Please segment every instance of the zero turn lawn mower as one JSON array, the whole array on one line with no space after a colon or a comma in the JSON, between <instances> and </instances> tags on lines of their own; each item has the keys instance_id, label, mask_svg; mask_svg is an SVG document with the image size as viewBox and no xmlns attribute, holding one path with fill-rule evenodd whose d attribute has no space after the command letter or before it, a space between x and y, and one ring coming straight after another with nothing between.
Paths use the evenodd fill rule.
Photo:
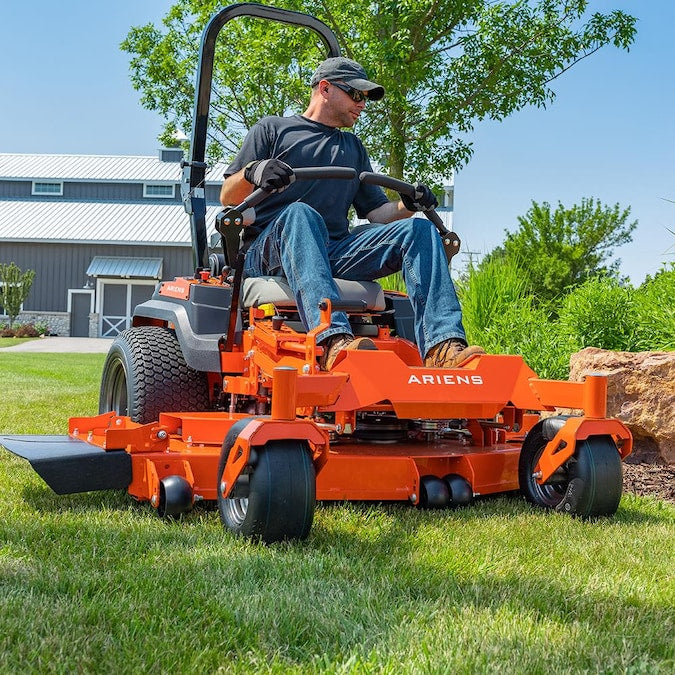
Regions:
<instances>
[{"instance_id":1,"label":"zero turn lawn mower","mask_svg":"<svg viewBox=\"0 0 675 675\"><path fill-rule=\"evenodd\" d=\"M223 524L233 532L267 542L305 538L310 533L316 501L366 500L407 502L417 507L438 508L466 505L477 496L520 490L530 503L584 517L613 515L622 492L622 460L631 452L632 435L620 421L606 418L606 377L590 376L580 383L540 379L519 356L478 354L453 369L424 368L413 337L411 304L404 294L385 291L376 283L337 280L342 301L321 303L322 324L307 333L302 329L292 295L283 278L242 278L243 258L239 243L244 211L267 196L258 189L243 203L218 214L216 228L222 236L222 253L208 250L204 188L206 138L216 38L224 25L235 17L248 16L297 25L316 32L332 57L341 54L335 36L323 23L308 15L255 4L235 4L212 17L203 34L198 70L190 159L184 162L181 192L190 220L196 271L191 276L160 283L151 299L136 307L132 327L114 339L103 368L99 416L69 419L68 436L1 436L0 445L26 459L54 491L60 494L123 488L138 501L149 501L162 517L179 517L200 500L217 501ZM377 351L341 351L329 373L318 370L319 340L335 307L347 311L355 335L372 337ZM354 170L342 167L297 169L296 179L355 179ZM449 259L458 248L458 241L434 211L426 214L440 229ZM377 174L363 174L358 178L400 191L413 190L411 185ZM578 416L554 415L556 407L582 410Z\"/></svg>"}]
</instances>

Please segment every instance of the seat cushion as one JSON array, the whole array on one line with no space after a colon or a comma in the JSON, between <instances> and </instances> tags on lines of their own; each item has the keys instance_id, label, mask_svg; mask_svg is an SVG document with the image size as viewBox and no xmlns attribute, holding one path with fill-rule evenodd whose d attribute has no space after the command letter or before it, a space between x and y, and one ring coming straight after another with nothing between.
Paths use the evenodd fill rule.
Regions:
<instances>
[{"instance_id":1,"label":"seat cushion","mask_svg":"<svg viewBox=\"0 0 675 675\"><path fill-rule=\"evenodd\" d=\"M257 307L262 304L271 303L279 307L296 307L295 299L285 277L254 277L245 279L242 286L242 302L244 307ZM374 311L381 311L385 309L385 301L382 289L378 283L369 281L352 281L334 278L343 301L356 303L365 302L367 310Z\"/></svg>"}]
</instances>

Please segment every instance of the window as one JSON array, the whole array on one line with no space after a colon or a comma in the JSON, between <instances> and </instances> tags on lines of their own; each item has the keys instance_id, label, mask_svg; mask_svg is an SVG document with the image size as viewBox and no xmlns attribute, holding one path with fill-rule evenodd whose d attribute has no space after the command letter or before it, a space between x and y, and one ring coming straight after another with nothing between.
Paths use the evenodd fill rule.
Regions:
<instances>
[{"instance_id":1,"label":"window","mask_svg":"<svg viewBox=\"0 0 675 675\"><path fill-rule=\"evenodd\" d=\"M63 182L43 182L33 181L32 186L32 195L40 195L63 196Z\"/></svg>"},{"instance_id":2,"label":"window","mask_svg":"<svg viewBox=\"0 0 675 675\"><path fill-rule=\"evenodd\" d=\"M173 198L175 193L174 190L175 186L173 184L169 185L163 184L144 184L144 191L143 196L147 198Z\"/></svg>"}]
</instances>

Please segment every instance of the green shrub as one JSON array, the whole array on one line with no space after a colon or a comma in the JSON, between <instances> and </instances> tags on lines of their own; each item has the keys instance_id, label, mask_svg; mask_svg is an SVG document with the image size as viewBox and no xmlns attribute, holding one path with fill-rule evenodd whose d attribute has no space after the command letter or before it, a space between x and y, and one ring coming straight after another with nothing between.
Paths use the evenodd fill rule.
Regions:
<instances>
[{"instance_id":1,"label":"green shrub","mask_svg":"<svg viewBox=\"0 0 675 675\"><path fill-rule=\"evenodd\" d=\"M669 269L663 268L654 277L650 277L635 291L635 302L637 315L636 338L636 348L642 351L659 350L675 350L675 265L671 263Z\"/></svg>"},{"instance_id":2,"label":"green shrub","mask_svg":"<svg viewBox=\"0 0 675 675\"><path fill-rule=\"evenodd\" d=\"M488 353L521 355L526 363L542 378L551 379L567 379L569 374L569 357L574 350L567 336L543 308L535 307L530 297L513 306L508 312L496 316L490 326L482 335L480 343Z\"/></svg>"},{"instance_id":3,"label":"green shrub","mask_svg":"<svg viewBox=\"0 0 675 675\"><path fill-rule=\"evenodd\" d=\"M526 295L527 283L521 268L510 258L494 258L477 268L470 266L466 274L456 282L457 291L462 309L464 325L469 341L478 344L486 340L484 336L496 320L511 312L525 301L529 307L530 302Z\"/></svg>"},{"instance_id":4,"label":"green shrub","mask_svg":"<svg viewBox=\"0 0 675 675\"><path fill-rule=\"evenodd\" d=\"M406 293L406 288L405 283L401 272L397 272L385 277L381 278L377 280L383 289L396 291Z\"/></svg>"},{"instance_id":5,"label":"green shrub","mask_svg":"<svg viewBox=\"0 0 675 675\"><path fill-rule=\"evenodd\" d=\"M634 289L628 285L621 285L616 279L607 277L596 277L573 289L563 300L559 316L560 329L568 335L573 351L592 346L609 350L634 351L636 347L636 327L638 316Z\"/></svg>"},{"instance_id":6,"label":"green shrub","mask_svg":"<svg viewBox=\"0 0 675 675\"><path fill-rule=\"evenodd\" d=\"M456 283L462 307L464 324L469 342L483 346L488 353L521 355L527 364L542 378L567 379L569 371L569 356L572 350L566 335L562 333L545 308L535 305L533 296L527 293L526 276L512 258L497 257L489 260L478 268L470 267L466 275Z\"/></svg>"}]
</instances>

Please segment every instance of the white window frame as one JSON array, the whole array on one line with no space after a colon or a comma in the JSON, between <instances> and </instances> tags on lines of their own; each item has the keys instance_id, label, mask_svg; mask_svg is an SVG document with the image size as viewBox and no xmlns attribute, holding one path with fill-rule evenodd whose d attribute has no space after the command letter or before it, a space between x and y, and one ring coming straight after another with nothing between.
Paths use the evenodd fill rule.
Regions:
<instances>
[{"instance_id":1,"label":"white window frame","mask_svg":"<svg viewBox=\"0 0 675 675\"><path fill-rule=\"evenodd\" d=\"M143 188L143 198L164 199L175 199L175 184L148 183L144 183ZM171 194L149 194L148 191L149 188L171 188Z\"/></svg>"},{"instance_id":2,"label":"white window frame","mask_svg":"<svg viewBox=\"0 0 675 675\"><path fill-rule=\"evenodd\" d=\"M40 181L32 181L32 185L31 194L34 196L63 196L63 181L51 181L44 180ZM59 187L58 191L40 191L37 187L41 185L53 185Z\"/></svg>"}]
</instances>

